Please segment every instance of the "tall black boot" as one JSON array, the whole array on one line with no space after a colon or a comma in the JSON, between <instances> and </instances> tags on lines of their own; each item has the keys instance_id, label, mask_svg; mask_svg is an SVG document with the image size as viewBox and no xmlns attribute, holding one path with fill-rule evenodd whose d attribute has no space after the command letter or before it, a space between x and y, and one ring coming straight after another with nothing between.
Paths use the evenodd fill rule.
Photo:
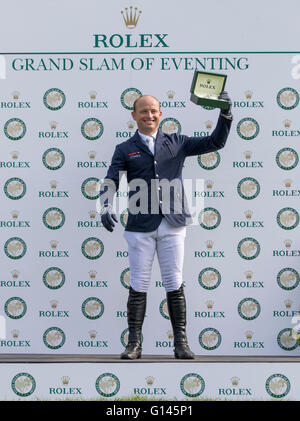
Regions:
<instances>
[{"instance_id":1,"label":"tall black boot","mask_svg":"<svg viewBox=\"0 0 300 421\"><path fill-rule=\"evenodd\" d=\"M127 305L127 316L129 331L128 344L125 350L121 355L121 359L137 359L141 358L141 353L142 349L141 342L142 327L145 315L146 307L146 300L147 292L138 292L134 290L130 287L129 291L129 295Z\"/></svg>"},{"instance_id":2,"label":"tall black boot","mask_svg":"<svg viewBox=\"0 0 300 421\"><path fill-rule=\"evenodd\" d=\"M186 302L184 292L182 284L178 290L167 292L167 301L169 314L171 322L173 328L174 338L174 353L176 359L194 359L195 357L194 353L190 349L187 342L186 331Z\"/></svg>"}]
</instances>

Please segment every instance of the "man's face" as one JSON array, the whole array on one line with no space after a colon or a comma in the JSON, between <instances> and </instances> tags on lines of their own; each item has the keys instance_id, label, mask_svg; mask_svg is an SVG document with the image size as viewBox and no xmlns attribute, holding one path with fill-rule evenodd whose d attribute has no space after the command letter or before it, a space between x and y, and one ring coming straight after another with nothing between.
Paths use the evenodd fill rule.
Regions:
<instances>
[{"instance_id":1,"label":"man's face","mask_svg":"<svg viewBox=\"0 0 300 421\"><path fill-rule=\"evenodd\" d=\"M136 106L136 110L132 112L132 118L136 121L139 131L144 134L150 135L156 132L158 128L162 114L160 110L159 102L151 96L146 95L137 101Z\"/></svg>"}]
</instances>

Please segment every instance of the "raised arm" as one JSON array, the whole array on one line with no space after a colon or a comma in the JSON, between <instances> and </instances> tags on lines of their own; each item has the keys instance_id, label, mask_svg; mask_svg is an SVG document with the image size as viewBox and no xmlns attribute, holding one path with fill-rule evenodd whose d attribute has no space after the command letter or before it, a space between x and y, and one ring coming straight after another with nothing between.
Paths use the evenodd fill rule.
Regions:
<instances>
[{"instance_id":1,"label":"raised arm","mask_svg":"<svg viewBox=\"0 0 300 421\"><path fill-rule=\"evenodd\" d=\"M231 107L232 103L226 91L224 91L220 94L219 99L225 99L229 103L229 107L225 110L221 110L220 113L217 124L214 130L211 135L203 137L193 137L183 136L183 148L185 156L190 156L202 154L215 151L224 147L228 137L232 121Z\"/></svg>"}]
</instances>

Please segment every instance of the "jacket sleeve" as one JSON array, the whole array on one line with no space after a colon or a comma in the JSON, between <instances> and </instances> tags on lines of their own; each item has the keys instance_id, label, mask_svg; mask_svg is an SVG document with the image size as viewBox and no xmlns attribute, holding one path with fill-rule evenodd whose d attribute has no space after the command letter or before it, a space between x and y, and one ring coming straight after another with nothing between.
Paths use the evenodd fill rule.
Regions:
<instances>
[{"instance_id":1,"label":"jacket sleeve","mask_svg":"<svg viewBox=\"0 0 300 421\"><path fill-rule=\"evenodd\" d=\"M224 147L228 137L232 121L225 117L220 114L217 124L213 132L209 136L199 137L193 137L183 136L183 150L185 156L190 156L202 154L215 151Z\"/></svg>"},{"instance_id":2,"label":"jacket sleeve","mask_svg":"<svg viewBox=\"0 0 300 421\"><path fill-rule=\"evenodd\" d=\"M121 149L119 144L117 145L113 154L110 166L109 166L107 174L102 183L100 187L100 203L102 207L108 205L112 205L114 196L117 191L118 191L120 179L120 172L126 171L126 162L124 154Z\"/></svg>"}]
</instances>

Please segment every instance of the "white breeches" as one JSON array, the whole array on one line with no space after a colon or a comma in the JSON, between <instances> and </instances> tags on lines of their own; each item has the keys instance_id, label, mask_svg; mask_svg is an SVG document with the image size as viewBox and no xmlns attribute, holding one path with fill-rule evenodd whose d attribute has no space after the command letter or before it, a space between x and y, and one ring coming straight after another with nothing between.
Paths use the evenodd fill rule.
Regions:
<instances>
[{"instance_id":1,"label":"white breeches","mask_svg":"<svg viewBox=\"0 0 300 421\"><path fill-rule=\"evenodd\" d=\"M130 285L135 291L142 292L147 292L151 279L151 274L154 257L156 250L163 284L167 292L179 289L182 283L182 273L184 254L184 243L186 232L186 227L175 227L170 224L163 218L158 228L154 231L145 233L141 232L124 231L124 236L127 241L128 246L130 269Z\"/></svg>"}]
</instances>

